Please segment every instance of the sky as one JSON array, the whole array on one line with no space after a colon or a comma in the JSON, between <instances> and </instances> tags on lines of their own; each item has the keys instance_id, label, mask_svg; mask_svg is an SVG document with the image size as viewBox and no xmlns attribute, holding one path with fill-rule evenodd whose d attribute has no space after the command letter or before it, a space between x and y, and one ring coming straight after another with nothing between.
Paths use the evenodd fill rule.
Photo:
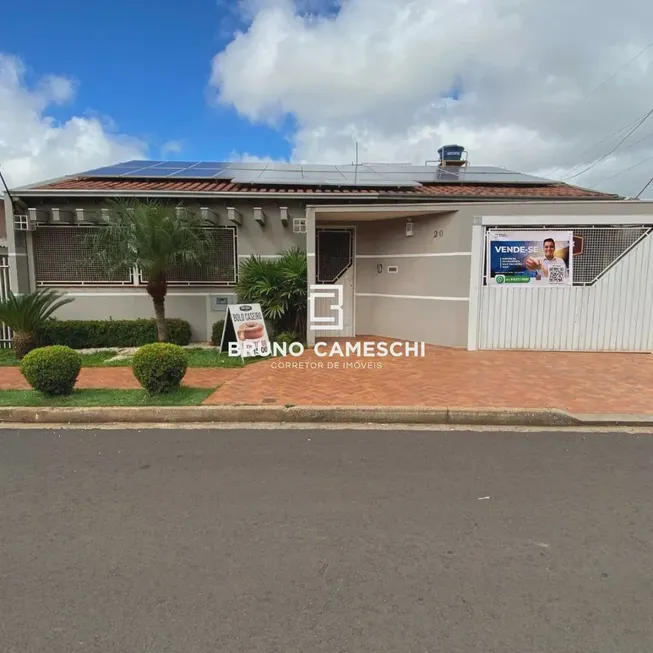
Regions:
<instances>
[{"instance_id":1,"label":"sky","mask_svg":"<svg viewBox=\"0 0 653 653\"><path fill-rule=\"evenodd\" d=\"M455 142L466 147L470 164L499 166L634 197L653 175L653 114L653 56L653 3L642 0L398 0L118 0L110 2L23 0L3 3L0 31L0 169L12 187L130 159L209 160L264 160L318 163L352 163L358 141L361 162L423 162L436 159L438 147ZM653 198L653 183L641 197Z\"/></svg>"}]
</instances>

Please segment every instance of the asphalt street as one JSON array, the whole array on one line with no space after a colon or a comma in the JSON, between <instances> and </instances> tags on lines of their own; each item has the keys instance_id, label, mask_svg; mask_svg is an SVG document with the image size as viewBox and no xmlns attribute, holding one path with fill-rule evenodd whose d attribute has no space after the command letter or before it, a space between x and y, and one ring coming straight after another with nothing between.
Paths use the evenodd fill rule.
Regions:
<instances>
[{"instance_id":1,"label":"asphalt street","mask_svg":"<svg viewBox=\"0 0 653 653\"><path fill-rule=\"evenodd\" d=\"M410 431L192 430L0 430L0 649L1 653L284 652L596 653L651 652L653 643L653 435Z\"/></svg>"}]
</instances>

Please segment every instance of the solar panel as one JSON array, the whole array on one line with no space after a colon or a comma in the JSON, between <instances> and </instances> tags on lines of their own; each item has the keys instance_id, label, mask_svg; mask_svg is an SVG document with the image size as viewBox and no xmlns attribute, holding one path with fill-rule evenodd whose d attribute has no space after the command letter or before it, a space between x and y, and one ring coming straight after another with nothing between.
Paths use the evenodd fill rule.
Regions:
<instances>
[{"instance_id":1,"label":"solar panel","mask_svg":"<svg viewBox=\"0 0 653 653\"><path fill-rule=\"evenodd\" d=\"M107 167L115 167L138 168L143 167L146 165L150 165L158 163L157 161L137 161L132 161L122 162Z\"/></svg>"},{"instance_id":2,"label":"solar panel","mask_svg":"<svg viewBox=\"0 0 653 653\"><path fill-rule=\"evenodd\" d=\"M370 182L377 182L392 181L392 175L382 175L378 173L374 172L362 172L350 171L342 174L348 179ZM411 179L406 181L413 181Z\"/></svg>"},{"instance_id":3,"label":"solar panel","mask_svg":"<svg viewBox=\"0 0 653 653\"><path fill-rule=\"evenodd\" d=\"M442 167L435 165L375 164L339 165L288 164L277 162L237 162L134 160L83 172L81 176L103 177L199 179L230 179L237 183L262 183L296 185L319 185L412 186L422 183L550 184L549 180L496 167L484 166Z\"/></svg>"},{"instance_id":4,"label":"solar panel","mask_svg":"<svg viewBox=\"0 0 653 653\"><path fill-rule=\"evenodd\" d=\"M92 170L81 173L82 176L99 176L112 177L119 176L122 174L130 172L137 168L132 167L128 167L109 166L105 167Z\"/></svg>"},{"instance_id":5,"label":"solar panel","mask_svg":"<svg viewBox=\"0 0 653 653\"><path fill-rule=\"evenodd\" d=\"M345 178L343 174L336 171L330 170L332 171L308 171L304 170L302 173L302 178L305 180L310 180L314 182L321 181L341 181Z\"/></svg>"},{"instance_id":6,"label":"solar panel","mask_svg":"<svg viewBox=\"0 0 653 653\"><path fill-rule=\"evenodd\" d=\"M120 176L127 177L141 177L146 178L163 177L167 177L178 171L164 168L149 168L147 169L134 169Z\"/></svg>"},{"instance_id":7,"label":"solar panel","mask_svg":"<svg viewBox=\"0 0 653 653\"><path fill-rule=\"evenodd\" d=\"M198 162L181 162L167 161L156 165L155 168L177 169L177 170L190 168Z\"/></svg>"},{"instance_id":8,"label":"solar panel","mask_svg":"<svg viewBox=\"0 0 653 653\"><path fill-rule=\"evenodd\" d=\"M170 177L176 179L180 178L195 179L216 178L231 179L233 176L233 172L226 169L194 169L196 168L188 169L189 168L177 171L171 171Z\"/></svg>"},{"instance_id":9,"label":"solar panel","mask_svg":"<svg viewBox=\"0 0 653 653\"><path fill-rule=\"evenodd\" d=\"M374 176L357 175L353 173L347 173L345 176L344 184L353 186L366 187L393 187L404 186L409 187L418 185L418 183L412 180L399 180Z\"/></svg>"},{"instance_id":10,"label":"solar panel","mask_svg":"<svg viewBox=\"0 0 653 653\"><path fill-rule=\"evenodd\" d=\"M302 169L304 174L309 173L307 174L322 173L320 172L330 173L337 172L337 169L335 165L323 165L303 164Z\"/></svg>"},{"instance_id":11,"label":"solar panel","mask_svg":"<svg viewBox=\"0 0 653 653\"><path fill-rule=\"evenodd\" d=\"M232 162L228 164L224 164L230 169L239 170L257 170L261 171L266 169L270 163L264 162Z\"/></svg>"},{"instance_id":12,"label":"solar panel","mask_svg":"<svg viewBox=\"0 0 653 653\"><path fill-rule=\"evenodd\" d=\"M265 169L269 171L271 170L285 172L293 171L297 172L301 172L303 167L301 164L295 164L273 163L269 163Z\"/></svg>"},{"instance_id":13,"label":"solar panel","mask_svg":"<svg viewBox=\"0 0 653 653\"><path fill-rule=\"evenodd\" d=\"M196 162L190 167L193 169L203 169L207 168L212 169L223 169L228 167L231 165L230 162L217 162L204 161L200 162Z\"/></svg>"},{"instance_id":14,"label":"solar panel","mask_svg":"<svg viewBox=\"0 0 653 653\"><path fill-rule=\"evenodd\" d=\"M152 166L164 162L161 160L132 160L123 164L116 164L120 166L135 167L141 166L142 167L148 166Z\"/></svg>"},{"instance_id":15,"label":"solar panel","mask_svg":"<svg viewBox=\"0 0 653 653\"><path fill-rule=\"evenodd\" d=\"M302 174L301 170L294 170L286 171L265 169L267 170L262 171L259 178L261 183L266 183L269 179L286 180L290 183L300 183L302 179Z\"/></svg>"},{"instance_id":16,"label":"solar panel","mask_svg":"<svg viewBox=\"0 0 653 653\"><path fill-rule=\"evenodd\" d=\"M355 172L355 171L362 172L366 172L368 173L375 172L373 168L369 166L363 165L335 165L336 170L342 173Z\"/></svg>"},{"instance_id":17,"label":"solar panel","mask_svg":"<svg viewBox=\"0 0 653 653\"><path fill-rule=\"evenodd\" d=\"M234 183L251 183L259 181L262 171L260 170L245 170L227 169L228 174L233 175L232 179Z\"/></svg>"},{"instance_id":18,"label":"solar panel","mask_svg":"<svg viewBox=\"0 0 653 653\"><path fill-rule=\"evenodd\" d=\"M462 182L472 183L515 184L546 184L551 183L550 180L510 171L482 172L479 173L471 169L467 170L461 169L458 173L459 180Z\"/></svg>"}]
</instances>

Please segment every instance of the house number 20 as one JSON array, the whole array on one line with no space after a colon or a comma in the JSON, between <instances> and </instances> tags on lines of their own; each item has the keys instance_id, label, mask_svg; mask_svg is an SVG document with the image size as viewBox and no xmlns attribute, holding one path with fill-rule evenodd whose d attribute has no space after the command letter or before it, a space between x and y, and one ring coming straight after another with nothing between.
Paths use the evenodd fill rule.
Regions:
<instances>
[{"instance_id":1,"label":"house number 20","mask_svg":"<svg viewBox=\"0 0 653 653\"><path fill-rule=\"evenodd\" d=\"M444 233L443 230L435 230L434 233L434 238L443 237Z\"/></svg>"}]
</instances>

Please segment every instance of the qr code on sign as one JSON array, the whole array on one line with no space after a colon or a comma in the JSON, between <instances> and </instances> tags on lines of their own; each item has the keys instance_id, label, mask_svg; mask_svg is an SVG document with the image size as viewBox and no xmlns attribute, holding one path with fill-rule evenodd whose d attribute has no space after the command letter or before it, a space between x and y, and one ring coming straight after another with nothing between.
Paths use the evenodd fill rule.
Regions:
<instances>
[{"instance_id":1,"label":"qr code on sign","mask_svg":"<svg viewBox=\"0 0 653 653\"><path fill-rule=\"evenodd\" d=\"M565 268L562 266L553 266L549 268L549 284L563 284L565 280Z\"/></svg>"}]
</instances>

